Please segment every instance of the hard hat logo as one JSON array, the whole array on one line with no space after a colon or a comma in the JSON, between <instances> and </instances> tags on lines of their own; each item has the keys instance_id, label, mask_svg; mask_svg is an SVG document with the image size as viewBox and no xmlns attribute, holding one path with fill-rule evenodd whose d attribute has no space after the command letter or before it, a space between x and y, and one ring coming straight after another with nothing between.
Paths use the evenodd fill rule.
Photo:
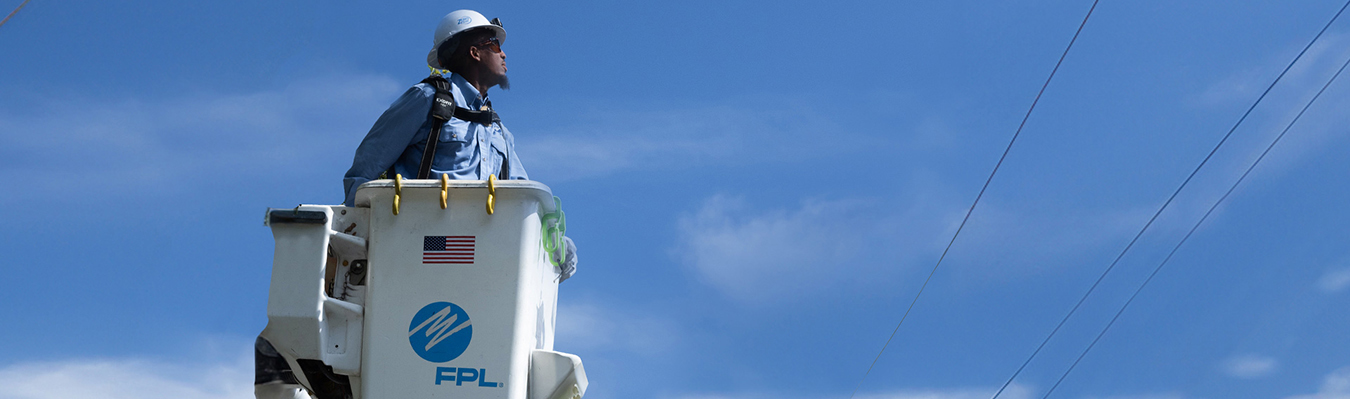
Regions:
<instances>
[{"instance_id":1,"label":"hard hat logo","mask_svg":"<svg viewBox=\"0 0 1350 399\"><path fill-rule=\"evenodd\" d=\"M457 24L460 25L468 23L472 20L472 17L464 17L457 20Z\"/></svg>"},{"instance_id":2,"label":"hard hat logo","mask_svg":"<svg viewBox=\"0 0 1350 399\"><path fill-rule=\"evenodd\" d=\"M472 336L472 325L466 311L460 307L450 302L435 302L425 306L414 315L409 326L409 342L413 350L423 359L435 363L444 363L459 357L469 346Z\"/></svg>"}]
</instances>

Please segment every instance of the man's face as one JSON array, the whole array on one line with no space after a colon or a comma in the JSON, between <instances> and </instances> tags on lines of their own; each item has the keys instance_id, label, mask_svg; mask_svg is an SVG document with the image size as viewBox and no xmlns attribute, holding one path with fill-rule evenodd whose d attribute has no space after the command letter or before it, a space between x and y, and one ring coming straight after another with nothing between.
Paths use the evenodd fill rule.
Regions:
<instances>
[{"instance_id":1,"label":"man's face","mask_svg":"<svg viewBox=\"0 0 1350 399\"><path fill-rule=\"evenodd\" d=\"M508 88L507 77L506 79L507 68L505 61L506 56L504 52L496 38L492 36L488 36L479 39L470 51L470 55L474 58L475 62L479 64L480 70L484 72L485 78L492 79L494 85L499 85L504 89Z\"/></svg>"}]
</instances>

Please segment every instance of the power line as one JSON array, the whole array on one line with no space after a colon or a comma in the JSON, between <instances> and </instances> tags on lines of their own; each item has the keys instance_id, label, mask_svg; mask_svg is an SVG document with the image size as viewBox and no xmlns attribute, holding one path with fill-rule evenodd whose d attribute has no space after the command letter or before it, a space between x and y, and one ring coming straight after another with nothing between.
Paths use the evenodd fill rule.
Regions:
<instances>
[{"instance_id":1,"label":"power line","mask_svg":"<svg viewBox=\"0 0 1350 399\"><path fill-rule=\"evenodd\" d=\"M2 26L11 18L19 12L30 0L24 0L18 7L9 14L2 20L0 20L0 26Z\"/></svg>"},{"instance_id":2,"label":"power line","mask_svg":"<svg viewBox=\"0 0 1350 399\"><path fill-rule=\"evenodd\" d=\"M944 250L895 328L850 395L850 399L854 397L874 366L887 348L928 284L949 251L992 181L1030 117L1036 106L1055 75L1098 4L1099 0L1094 0L1090 8L1044 83L1038 92L1025 115L993 169Z\"/></svg>"},{"instance_id":3,"label":"power line","mask_svg":"<svg viewBox=\"0 0 1350 399\"><path fill-rule=\"evenodd\" d=\"M1243 115L1187 177L1119 254L1057 325L1015 372L1000 388L992 398L997 398L1025 368L1029 363L1044 347L1068 320L1080 307L1088 297L1158 217L1187 185L1198 172L1224 144L1257 106L1292 67L1327 30L1350 4L1348 1L1304 48L1297 55L1262 93Z\"/></svg>"},{"instance_id":4,"label":"power line","mask_svg":"<svg viewBox=\"0 0 1350 399\"><path fill-rule=\"evenodd\" d=\"M1165 258L1134 292L1113 317L1056 382L1046 393L1043 398L1047 398L1060 384L1111 327L1126 309L1138 295L1169 261L1178 250L1223 201L1225 201L1284 136L1309 108L1350 64L1350 59L1349 58L1331 78L1288 124L1283 130L1268 146L1262 153L1233 184L1227 192L1217 200L1178 243Z\"/></svg>"}]
</instances>

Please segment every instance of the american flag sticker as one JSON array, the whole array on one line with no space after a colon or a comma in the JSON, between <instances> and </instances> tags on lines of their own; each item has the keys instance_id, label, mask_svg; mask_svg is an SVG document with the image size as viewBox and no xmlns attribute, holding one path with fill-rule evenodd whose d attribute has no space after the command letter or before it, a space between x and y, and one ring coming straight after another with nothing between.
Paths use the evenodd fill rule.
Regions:
<instances>
[{"instance_id":1,"label":"american flag sticker","mask_svg":"<svg viewBox=\"0 0 1350 399\"><path fill-rule=\"evenodd\" d=\"M423 264L472 264L474 260L476 236L424 236Z\"/></svg>"}]
</instances>

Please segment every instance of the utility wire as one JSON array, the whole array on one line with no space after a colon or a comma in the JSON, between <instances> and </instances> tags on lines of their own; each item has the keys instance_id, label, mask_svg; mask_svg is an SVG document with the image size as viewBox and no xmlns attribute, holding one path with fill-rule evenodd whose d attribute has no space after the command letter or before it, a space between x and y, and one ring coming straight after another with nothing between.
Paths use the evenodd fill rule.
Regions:
<instances>
[{"instance_id":1,"label":"utility wire","mask_svg":"<svg viewBox=\"0 0 1350 399\"><path fill-rule=\"evenodd\" d=\"M19 12L30 0L24 0L18 7L9 14L2 20L0 20L0 26L2 26L11 18Z\"/></svg>"},{"instance_id":2,"label":"utility wire","mask_svg":"<svg viewBox=\"0 0 1350 399\"><path fill-rule=\"evenodd\" d=\"M1349 58L1331 78L1288 124L1283 130L1268 146L1263 152L1232 185L1223 196L1219 198L1176 245L1167 256L1144 281L1121 307L1111 320L1106 325L1041 399L1047 398L1060 384L1111 327L1139 294L1169 261L1178 250L1223 201L1225 201L1285 135L1309 108L1350 64L1350 59Z\"/></svg>"},{"instance_id":3,"label":"utility wire","mask_svg":"<svg viewBox=\"0 0 1350 399\"><path fill-rule=\"evenodd\" d=\"M1094 0L1090 8L1049 75L1038 92L1025 115L993 169L944 250L895 328L851 394L850 399L854 397L865 380L875 365L889 345L935 273L969 219L975 208L992 181L1030 117L1036 106L1082 31L1090 16L1100 0Z\"/></svg>"},{"instance_id":4,"label":"utility wire","mask_svg":"<svg viewBox=\"0 0 1350 399\"><path fill-rule=\"evenodd\" d=\"M1247 110L1241 117L1171 195L1098 278L1050 333L1024 362L1018 368L1015 372L1000 388L992 398L997 398L1025 368L1069 319L1080 307L1088 297L1158 217L1187 185L1198 172L1224 144L1257 106L1292 67L1325 32L1350 5L1349 0L1284 69Z\"/></svg>"}]
</instances>

